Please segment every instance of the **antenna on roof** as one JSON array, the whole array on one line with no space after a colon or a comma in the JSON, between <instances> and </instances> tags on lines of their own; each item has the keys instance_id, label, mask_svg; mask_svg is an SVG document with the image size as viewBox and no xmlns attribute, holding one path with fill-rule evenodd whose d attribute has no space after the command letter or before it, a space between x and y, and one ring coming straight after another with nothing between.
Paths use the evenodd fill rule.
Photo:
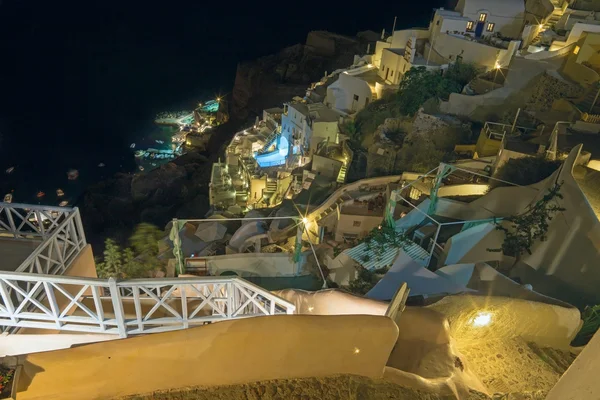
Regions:
<instances>
[{"instance_id":1,"label":"antenna on roof","mask_svg":"<svg viewBox=\"0 0 600 400\"><path fill-rule=\"evenodd\" d=\"M397 15L396 17L395 15L394 20L392 31L392 36L394 33L397 19Z\"/></svg>"}]
</instances>

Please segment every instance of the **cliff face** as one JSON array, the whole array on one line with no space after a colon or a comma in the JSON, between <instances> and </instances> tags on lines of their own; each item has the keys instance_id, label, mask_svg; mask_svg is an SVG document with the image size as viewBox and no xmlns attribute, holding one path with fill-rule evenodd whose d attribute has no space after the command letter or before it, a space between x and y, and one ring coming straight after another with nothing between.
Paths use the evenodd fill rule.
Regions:
<instances>
[{"instance_id":1,"label":"cliff face","mask_svg":"<svg viewBox=\"0 0 600 400\"><path fill-rule=\"evenodd\" d=\"M372 43L373 35L363 35L353 38L322 31L315 31L309 33L305 44L298 44L286 48L274 55L265 56L253 61L243 62L238 65L232 96L231 111L233 117L239 119L245 119L253 115L260 115L263 109L279 105L295 96L303 97L309 84L320 79L324 73L352 65L354 54L365 53L368 43Z\"/></svg>"},{"instance_id":2,"label":"cliff face","mask_svg":"<svg viewBox=\"0 0 600 400\"><path fill-rule=\"evenodd\" d=\"M208 193L208 184L210 180L211 164L207 158L195 153L190 153L144 174L117 174L111 179L103 181L89 188L80 207L87 237L97 255L102 250L104 238L113 238L120 242L125 242L135 225L141 222L148 222L162 228L173 218L203 218L209 208Z\"/></svg>"}]
</instances>

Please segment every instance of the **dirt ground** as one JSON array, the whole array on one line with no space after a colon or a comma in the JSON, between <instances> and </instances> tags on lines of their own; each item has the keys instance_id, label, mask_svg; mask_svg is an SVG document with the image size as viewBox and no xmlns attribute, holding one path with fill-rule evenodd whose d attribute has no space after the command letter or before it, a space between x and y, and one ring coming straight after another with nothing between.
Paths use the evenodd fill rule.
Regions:
<instances>
[{"instance_id":1,"label":"dirt ground","mask_svg":"<svg viewBox=\"0 0 600 400\"><path fill-rule=\"evenodd\" d=\"M391 399L414 400L452 400L452 398L433 394L420 392L381 380L377 380L358 376L342 375L333 377L267 381L249 384L216 387L210 388L195 387L171 391L150 393L148 394L121 398L121 400L252 400L335 400L341 399L356 400L387 400ZM474 392L467 400L489 400L488 396ZM525 397L521 400L534 400L534 398Z\"/></svg>"},{"instance_id":2,"label":"dirt ground","mask_svg":"<svg viewBox=\"0 0 600 400\"><path fill-rule=\"evenodd\" d=\"M459 351L466 357L472 370L492 393L499 392L504 393L530 391L548 391L553 387L575 358L575 354L548 348L541 348L520 338L499 340L479 341L471 345L464 345L459 347Z\"/></svg>"}]
</instances>

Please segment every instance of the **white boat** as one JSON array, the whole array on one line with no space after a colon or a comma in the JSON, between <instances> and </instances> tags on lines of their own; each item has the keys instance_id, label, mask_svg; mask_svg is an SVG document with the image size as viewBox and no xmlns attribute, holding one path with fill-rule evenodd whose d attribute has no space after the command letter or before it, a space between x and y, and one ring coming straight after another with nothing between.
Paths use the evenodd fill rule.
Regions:
<instances>
[{"instance_id":1,"label":"white boat","mask_svg":"<svg viewBox=\"0 0 600 400\"><path fill-rule=\"evenodd\" d=\"M67 171L67 175L69 180L75 180L78 178L79 174L78 170L74 169L69 169L71 170Z\"/></svg>"},{"instance_id":2,"label":"white boat","mask_svg":"<svg viewBox=\"0 0 600 400\"><path fill-rule=\"evenodd\" d=\"M160 144L164 144L164 141L160 140L155 140L155 142Z\"/></svg>"},{"instance_id":3,"label":"white boat","mask_svg":"<svg viewBox=\"0 0 600 400\"><path fill-rule=\"evenodd\" d=\"M60 202L59 205L59 206L64 207L68 205L68 201L66 200L64 200Z\"/></svg>"},{"instance_id":4,"label":"white boat","mask_svg":"<svg viewBox=\"0 0 600 400\"><path fill-rule=\"evenodd\" d=\"M142 166L140 166L138 167L140 171L144 171L144 167Z\"/></svg>"},{"instance_id":5,"label":"white boat","mask_svg":"<svg viewBox=\"0 0 600 400\"><path fill-rule=\"evenodd\" d=\"M4 196L4 200L2 200L6 203L11 203L12 201L12 197L13 197L11 193L9 193Z\"/></svg>"},{"instance_id":6,"label":"white boat","mask_svg":"<svg viewBox=\"0 0 600 400\"><path fill-rule=\"evenodd\" d=\"M7 169L6 172L7 174L11 174L14 170L14 167L11 167Z\"/></svg>"},{"instance_id":7,"label":"white boat","mask_svg":"<svg viewBox=\"0 0 600 400\"><path fill-rule=\"evenodd\" d=\"M154 166L158 165L155 163L150 164L153 166Z\"/></svg>"},{"instance_id":8,"label":"white boat","mask_svg":"<svg viewBox=\"0 0 600 400\"><path fill-rule=\"evenodd\" d=\"M64 196L64 193L62 189L57 189L56 192L57 197L61 197Z\"/></svg>"},{"instance_id":9,"label":"white boat","mask_svg":"<svg viewBox=\"0 0 600 400\"><path fill-rule=\"evenodd\" d=\"M130 146L131 149L134 149L136 145L135 143L132 143Z\"/></svg>"},{"instance_id":10,"label":"white boat","mask_svg":"<svg viewBox=\"0 0 600 400\"><path fill-rule=\"evenodd\" d=\"M143 157L145 155L145 151L143 150L137 150L135 153L135 157Z\"/></svg>"},{"instance_id":11,"label":"white boat","mask_svg":"<svg viewBox=\"0 0 600 400\"><path fill-rule=\"evenodd\" d=\"M103 168L101 167L105 167L105 164L104 163L100 163L99 165L98 163L98 167Z\"/></svg>"}]
</instances>

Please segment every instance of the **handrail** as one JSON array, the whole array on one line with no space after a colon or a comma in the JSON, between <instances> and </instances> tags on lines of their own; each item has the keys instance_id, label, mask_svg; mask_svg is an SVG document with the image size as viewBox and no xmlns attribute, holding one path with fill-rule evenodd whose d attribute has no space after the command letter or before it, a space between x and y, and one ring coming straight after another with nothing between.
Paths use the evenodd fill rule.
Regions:
<instances>
[{"instance_id":1,"label":"handrail","mask_svg":"<svg viewBox=\"0 0 600 400\"><path fill-rule=\"evenodd\" d=\"M185 329L191 326L224 320L281 314L293 314L296 308L293 304L239 277L211 277L142 279L124 280L71 277L0 271L0 326L11 332L24 328L55 329L62 331L117 334L121 337L137 334L169 331L175 329ZM57 302L57 294L68 301ZM132 304L135 311L125 314ZM43 295L44 301L39 300Z\"/></svg>"}]
</instances>

